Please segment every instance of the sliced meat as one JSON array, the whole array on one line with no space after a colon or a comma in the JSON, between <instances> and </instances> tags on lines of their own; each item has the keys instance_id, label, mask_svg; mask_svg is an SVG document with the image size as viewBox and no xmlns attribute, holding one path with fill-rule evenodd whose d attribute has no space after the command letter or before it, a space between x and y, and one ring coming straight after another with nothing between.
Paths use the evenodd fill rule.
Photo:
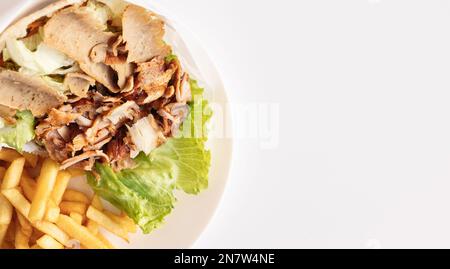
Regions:
<instances>
[{"instance_id":1,"label":"sliced meat","mask_svg":"<svg viewBox=\"0 0 450 269\"><path fill-rule=\"evenodd\" d=\"M176 91L174 86L172 85L170 86L166 89L166 90L164 94L164 98L168 99L170 98L174 95Z\"/></svg>"},{"instance_id":2,"label":"sliced meat","mask_svg":"<svg viewBox=\"0 0 450 269\"><path fill-rule=\"evenodd\" d=\"M118 36L115 40L110 40L110 43L108 48L106 52L105 63L109 65L118 64L123 64L127 63L128 51L126 50L126 46L124 43L123 38L122 36Z\"/></svg>"},{"instance_id":3,"label":"sliced meat","mask_svg":"<svg viewBox=\"0 0 450 269\"><path fill-rule=\"evenodd\" d=\"M191 101L192 97L190 83L190 79L189 74L183 72L180 61L179 60L175 58L169 64L169 68L172 69L176 70L174 75L172 79L172 83L175 91L176 99L178 103L185 103Z\"/></svg>"},{"instance_id":4,"label":"sliced meat","mask_svg":"<svg viewBox=\"0 0 450 269\"><path fill-rule=\"evenodd\" d=\"M72 151L75 152L82 150L85 147L89 145L89 143L85 137L85 135L84 134L80 134L76 136L73 139L72 143L73 143L72 147Z\"/></svg>"},{"instance_id":5,"label":"sliced meat","mask_svg":"<svg viewBox=\"0 0 450 269\"><path fill-rule=\"evenodd\" d=\"M115 97L103 95L97 91L93 93L93 99L96 103L97 102L104 104L102 103L107 103L116 104L121 102L121 100L119 97Z\"/></svg>"},{"instance_id":6,"label":"sliced meat","mask_svg":"<svg viewBox=\"0 0 450 269\"><path fill-rule=\"evenodd\" d=\"M122 36L118 36L117 39L112 42L110 50L112 56L116 57L120 55L118 54L123 54L127 53L126 48L124 44L124 41Z\"/></svg>"},{"instance_id":7,"label":"sliced meat","mask_svg":"<svg viewBox=\"0 0 450 269\"><path fill-rule=\"evenodd\" d=\"M120 137L116 137L108 144L106 152L112 162L115 162L125 158L130 155L130 150L128 146L123 142L123 138Z\"/></svg>"},{"instance_id":8,"label":"sliced meat","mask_svg":"<svg viewBox=\"0 0 450 269\"><path fill-rule=\"evenodd\" d=\"M104 63L106 60L107 55L108 51L108 44L104 43L100 43L100 44L95 45L91 50L89 57L92 62L95 63Z\"/></svg>"},{"instance_id":9,"label":"sliced meat","mask_svg":"<svg viewBox=\"0 0 450 269\"><path fill-rule=\"evenodd\" d=\"M128 77L124 86L121 91L123 93L128 93L132 91L133 91L135 83L134 80L134 76L129 76L131 77Z\"/></svg>"},{"instance_id":10,"label":"sliced meat","mask_svg":"<svg viewBox=\"0 0 450 269\"><path fill-rule=\"evenodd\" d=\"M60 167L61 170L64 170L86 160L91 158L98 159L102 159L106 162L109 162L109 158L106 154L101 151L96 150L98 151L89 151L75 157L63 161ZM90 169L85 169L88 170Z\"/></svg>"},{"instance_id":11,"label":"sliced meat","mask_svg":"<svg viewBox=\"0 0 450 269\"><path fill-rule=\"evenodd\" d=\"M134 162L130 156L130 151L131 151L130 147L132 144L132 142L128 140L128 138L125 133L125 130L123 130L117 134L117 135L111 142L107 144L106 149L106 153L110 159L110 164L115 171L119 171L126 168L131 168L135 166Z\"/></svg>"},{"instance_id":12,"label":"sliced meat","mask_svg":"<svg viewBox=\"0 0 450 269\"><path fill-rule=\"evenodd\" d=\"M79 116L76 120L76 122L79 126L84 127L91 127L93 123L93 121L89 119L84 116Z\"/></svg>"},{"instance_id":13,"label":"sliced meat","mask_svg":"<svg viewBox=\"0 0 450 269\"><path fill-rule=\"evenodd\" d=\"M95 158L91 157L89 159L82 161L72 166L71 167L75 169L79 169L85 171L92 171L93 168L95 164L96 160ZM93 172L93 174L97 175L97 173Z\"/></svg>"},{"instance_id":14,"label":"sliced meat","mask_svg":"<svg viewBox=\"0 0 450 269\"><path fill-rule=\"evenodd\" d=\"M163 58L167 56L171 53L171 48L163 40L165 32L164 23L160 17L153 13L141 7L130 4L125 10L122 21L123 27L123 38L126 43L126 48L128 51L128 62L142 63L150 60L156 56L162 56Z\"/></svg>"},{"instance_id":15,"label":"sliced meat","mask_svg":"<svg viewBox=\"0 0 450 269\"><path fill-rule=\"evenodd\" d=\"M136 87L141 88L146 92L148 96L145 102L149 103L158 99L164 95L169 83L176 71L172 66L166 68L165 60L161 57L156 57L150 61L142 64L138 64L137 72L138 72Z\"/></svg>"},{"instance_id":16,"label":"sliced meat","mask_svg":"<svg viewBox=\"0 0 450 269\"><path fill-rule=\"evenodd\" d=\"M118 64L114 64L110 66L117 74L117 84L120 89L125 89L127 85L127 80L128 82L129 78L133 76L135 69L135 65L130 63L122 63Z\"/></svg>"},{"instance_id":17,"label":"sliced meat","mask_svg":"<svg viewBox=\"0 0 450 269\"><path fill-rule=\"evenodd\" d=\"M71 7L54 14L46 24L44 28L44 41L47 45L56 49L64 53L71 58L79 62L88 63L90 62L90 55L92 48L99 44L107 44L110 39L115 37L115 34L103 31L103 27L93 15L93 13L84 11L75 7Z\"/></svg>"},{"instance_id":18,"label":"sliced meat","mask_svg":"<svg viewBox=\"0 0 450 269\"><path fill-rule=\"evenodd\" d=\"M80 114L67 111L63 111L59 109L52 108L48 115L47 119L46 117L46 122L50 123L53 126L64 126L69 124L75 122L76 119L82 115Z\"/></svg>"},{"instance_id":19,"label":"sliced meat","mask_svg":"<svg viewBox=\"0 0 450 269\"><path fill-rule=\"evenodd\" d=\"M180 126L189 113L188 103L192 98L188 74L183 72L180 62L176 59L166 62L172 49L163 40L165 32L163 20L155 14L135 5L126 3L120 13L122 18L122 31L106 32L105 24L96 19L94 12L87 12L83 5L65 8L55 13L44 26L44 41L47 45L64 53L77 62L79 69L67 71L64 83L66 89L70 90L72 100L64 105L60 102L42 110L48 113L48 117L39 119L39 123L36 129L36 137L45 147L52 159L62 163L61 169L72 167L91 170L96 161L108 162L114 170L118 170L136 165L132 159L141 152L148 154L178 132ZM16 87L21 91L25 88L21 85Z\"/></svg>"},{"instance_id":20,"label":"sliced meat","mask_svg":"<svg viewBox=\"0 0 450 269\"><path fill-rule=\"evenodd\" d=\"M73 112L78 113L82 115L88 119L92 120L94 119L96 115L96 111L97 107L95 103L91 100L87 98L84 98L72 104L73 108Z\"/></svg>"},{"instance_id":21,"label":"sliced meat","mask_svg":"<svg viewBox=\"0 0 450 269\"><path fill-rule=\"evenodd\" d=\"M104 146L110 142L111 142L112 138L113 137L108 137L104 139L91 146L91 145L85 147L84 150L101 150Z\"/></svg>"},{"instance_id":22,"label":"sliced meat","mask_svg":"<svg viewBox=\"0 0 450 269\"><path fill-rule=\"evenodd\" d=\"M11 124L11 125L16 123L15 114L16 116L16 109L13 109L9 107L2 105L0 105L0 117L6 121L6 123Z\"/></svg>"},{"instance_id":23,"label":"sliced meat","mask_svg":"<svg viewBox=\"0 0 450 269\"><path fill-rule=\"evenodd\" d=\"M46 149L50 157L54 160L59 161L57 162L62 162L71 157L71 152L72 152L68 144L60 134L57 129L53 129L55 130L50 130L44 133L40 138Z\"/></svg>"},{"instance_id":24,"label":"sliced meat","mask_svg":"<svg viewBox=\"0 0 450 269\"><path fill-rule=\"evenodd\" d=\"M64 80L64 84L65 86L73 95L84 98L88 96L88 91L90 87L95 85L95 80L92 78L84 74L80 73L70 73L68 74L67 74Z\"/></svg>"},{"instance_id":25,"label":"sliced meat","mask_svg":"<svg viewBox=\"0 0 450 269\"><path fill-rule=\"evenodd\" d=\"M73 7L65 9L55 14L47 23L44 28L44 42L49 46L62 52L79 63L82 70L90 76L113 92L119 92L115 79L116 74L110 67L98 60L102 58L101 51L110 40L116 38L116 34L103 31L103 27L95 18L92 13Z\"/></svg>"},{"instance_id":26,"label":"sliced meat","mask_svg":"<svg viewBox=\"0 0 450 269\"><path fill-rule=\"evenodd\" d=\"M96 119L91 127L85 131L85 137L87 140L89 144L94 144L97 140L98 142L98 135L100 131L110 126L111 124L112 123L108 120L103 119L102 117L101 117L96 118Z\"/></svg>"},{"instance_id":27,"label":"sliced meat","mask_svg":"<svg viewBox=\"0 0 450 269\"><path fill-rule=\"evenodd\" d=\"M92 77L97 81L102 84L112 92L115 93L119 92L120 90L117 86L117 84L115 80L116 76L115 71L109 66L105 64L101 63L80 63L80 68L87 74Z\"/></svg>"},{"instance_id":28,"label":"sliced meat","mask_svg":"<svg viewBox=\"0 0 450 269\"><path fill-rule=\"evenodd\" d=\"M115 108L109 112L105 119L109 120L112 124L116 125L120 124L123 120L130 120L134 118L139 112L140 109L138 105L133 101L129 101Z\"/></svg>"},{"instance_id":29,"label":"sliced meat","mask_svg":"<svg viewBox=\"0 0 450 269\"><path fill-rule=\"evenodd\" d=\"M57 130L57 131L61 137L65 142L70 142L71 135L71 131L69 127L68 126L64 126L58 129Z\"/></svg>"},{"instance_id":30,"label":"sliced meat","mask_svg":"<svg viewBox=\"0 0 450 269\"><path fill-rule=\"evenodd\" d=\"M41 79L37 77L26 76L18 72L2 69L0 69L0 105L8 107L12 109L25 110L30 110L34 116L40 117L47 113L50 109L61 106L66 99L62 94L61 94L49 86Z\"/></svg>"},{"instance_id":31,"label":"sliced meat","mask_svg":"<svg viewBox=\"0 0 450 269\"><path fill-rule=\"evenodd\" d=\"M178 132L181 125L185 120L189 114L190 110L188 105L185 103L172 103L159 110L158 109L158 114L165 120L170 121L171 123L170 131L172 135L177 135ZM164 130L165 128L169 126L164 126Z\"/></svg>"}]
</instances>

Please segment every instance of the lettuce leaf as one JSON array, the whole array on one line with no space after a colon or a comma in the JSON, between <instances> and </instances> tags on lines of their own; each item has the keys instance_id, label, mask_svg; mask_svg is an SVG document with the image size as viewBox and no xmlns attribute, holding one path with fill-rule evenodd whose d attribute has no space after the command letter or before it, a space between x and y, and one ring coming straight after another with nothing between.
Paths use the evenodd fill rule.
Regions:
<instances>
[{"instance_id":1,"label":"lettuce leaf","mask_svg":"<svg viewBox=\"0 0 450 269\"><path fill-rule=\"evenodd\" d=\"M190 114L182 125L180 129L179 137L170 140L163 146L155 150L163 158L170 158L178 160L177 167L179 167L176 184L177 188L189 194L197 194L208 187L208 180L209 170L211 163L211 156L210 151L206 149L205 144L208 138L207 128L207 124L210 120L212 116L212 111L208 101L204 97L204 89L200 87L195 79L190 81L193 100L190 104ZM180 157L184 151L188 151L189 156L185 158Z\"/></svg>"},{"instance_id":2,"label":"lettuce leaf","mask_svg":"<svg viewBox=\"0 0 450 269\"><path fill-rule=\"evenodd\" d=\"M181 127L177 138L195 138L206 142L208 138L207 125L211 118L213 113L210 106L208 101L204 97L204 89L199 86L196 80L191 80L190 83L192 96L192 100L189 105L190 107L190 114L185 121Z\"/></svg>"},{"instance_id":3,"label":"lettuce leaf","mask_svg":"<svg viewBox=\"0 0 450 269\"><path fill-rule=\"evenodd\" d=\"M164 217L172 211L175 201L175 197L173 193L173 181L169 168L152 163L148 157L141 153L135 160L137 165L135 169L126 169L116 173L108 165L96 164L96 170L101 178L98 182L92 174L88 174L88 182L101 197L127 213L141 228L145 233L149 233L161 223Z\"/></svg>"},{"instance_id":4,"label":"lettuce leaf","mask_svg":"<svg viewBox=\"0 0 450 269\"><path fill-rule=\"evenodd\" d=\"M125 169L119 172L114 172L112 168L105 164L96 164L97 179L93 173L88 174L88 181L96 193L106 200L125 212L140 226L144 233L149 233L159 226L172 210L176 201L173 190L178 189L190 194L197 194L208 187L208 177L211 160L211 155L205 144L207 140L206 133L200 136L194 136L198 130L206 130L206 124L212 116L208 103L203 96L203 90L193 80L191 84L194 98L190 105L192 111L184 123L179 136L168 140L165 144L152 151L148 156L142 153L135 159L136 167L132 169Z\"/></svg>"},{"instance_id":5,"label":"lettuce leaf","mask_svg":"<svg viewBox=\"0 0 450 269\"><path fill-rule=\"evenodd\" d=\"M22 151L25 144L33 140L35 136L34 129L35 122L32 113L29 111L19 111L16 115L16 124L13 126L7 126L0 129L0 143L5 144L18 150L18 151Z\"/></svg>"}]
</instances>

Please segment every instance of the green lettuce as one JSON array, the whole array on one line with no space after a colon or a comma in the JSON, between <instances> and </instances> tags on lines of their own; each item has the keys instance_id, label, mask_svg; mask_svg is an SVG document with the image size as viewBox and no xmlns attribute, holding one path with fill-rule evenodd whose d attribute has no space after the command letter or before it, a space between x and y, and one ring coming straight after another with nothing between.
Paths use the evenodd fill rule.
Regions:
<instances>
[{"instance_id":1,"label":"green lettuce","mask_svg":"<svg viewBox=\"0 0 450 269\"><path fill-rule=\"evenodd\" d=\"M193 100L190 104L190 114L181 127L178 137L170 140L163 146L155 150L159 154L161 158L170 158L178 160L177 167L182 168L178 171L176 184L178 188L189 194L197 194L208 187L208 177L211 159L210 151L206 150L205 145L208 139L207 124L210 120L212 116L212 111L207 100L204 97L204 89L200 87L195 79L190 81ZM186 158L182 158L180 152L185 154Z\"/></svg>"},{"instance_id":2,"label":"green lettuce","mask_svg":"<svg viewBox=\"0 0 450 269\"><path fill-rule=\"evenodd\" d=\"M177 137L169 139L165 144L152 151L148 156L142 153L135 158L136 167L132 169L125 169L119 172L114 172L110 165L96 163L96 172L100 177L96 177L93 173L88 174L88 181L96 193L106 200L125 212L140 226L144 233L149 233L159 226L167 215L171 213L176 201L173 190L178 189L190 194L197 194L208 187L208 177L211 160L211 155L205 144L207 140L206 129L206 124L210 119L212 114L208 103L203 96L203 90L192 80L191 85L194 99L190 104L191 112L181 128L181 132Z\"/></svg>"},{"instance_id":3,"label":"green lettuce","mask_svg":"<svg viewBox=\"0 0 450 269\"><path fill-rule=\"evenodd\" d=\"M33 140L35 136L34 129L35 122L32 113L29 111L19 111L16 115L16 124L12 126L6 126L0 129L0 143L5 144L20 151L22 151L25 144Z\"/></svg>"},{"instance_id":4,"label":"green lettuce","mask_svg":"<svg viewBox=\"0 0 450 269\"><path fill-rule=\"evenodd\" d=\"M92 174L88 174L88 182L100 196L125 212L138 224L145 233L149 233L161 223L164 217L170 213L176 200L173 192L174 186L172 177L168 168L153 163L150 158L141 153L135 160L137 166L133 169L126 169L116 173L112 170L110 166L97 163L96 168L96 172L100 175L101 179L97 181Z\"/></svg>"}]
</instances>

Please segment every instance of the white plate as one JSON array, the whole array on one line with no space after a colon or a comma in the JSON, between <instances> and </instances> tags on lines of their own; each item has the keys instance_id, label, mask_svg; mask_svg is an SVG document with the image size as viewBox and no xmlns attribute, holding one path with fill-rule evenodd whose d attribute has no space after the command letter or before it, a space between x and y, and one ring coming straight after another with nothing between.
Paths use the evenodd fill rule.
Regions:
<instances>
[{"instance_id":1,"label":"white plate","mask_svg":"<svg viewBox=\"0 0 450 269\"><path fill-rule=\"evenodd\" d=\"M229 173L232 151L232 139L211 138L209 143L212 153L212 165L210 175L210 185L208 189L197 196L189 196L182 193L176 193L178 201L173 212L166 219L165 224L150 235L143 235L139 233L131 236L131 243L127 244L119 239L108 236L118 248L188 248L192 246L210 221L218 205L224 190ZM170 42L174 47L176 53L183 55L184 65L206 88L206 92L209 100L220 107L224 108L217 122L223 122L227 124L226 128L229 132L231 124L226 93L222 82L215 67L210 59L192 34L173 20L168 12L164 11L161 7L143 0L132 0L130 1L155 11L164 16L169 23ZM50 0L18 0L14 1L1 1L0 6L1 13L0 28L2 30L14 20L39 9L54 1ZM74 182L73 187L84 190L88 188L83 179ZM170 30L176 28L176 33Z\"/></svg>"}]
</instances>

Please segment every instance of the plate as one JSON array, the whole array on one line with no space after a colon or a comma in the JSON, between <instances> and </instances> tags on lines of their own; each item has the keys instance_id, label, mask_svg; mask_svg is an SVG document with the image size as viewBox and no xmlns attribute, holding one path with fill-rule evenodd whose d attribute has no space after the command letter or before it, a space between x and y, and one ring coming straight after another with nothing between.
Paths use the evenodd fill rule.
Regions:
<instances>
[{"instance_id":1,"label":"plate","mask_svg":"<svg viewBox=\"0 0 450 269\"><path fill-rule=\"evenodd\" d=\"M132 248L136 249L143 248L191 248L213 216L222 196L228 177L231 162L232 150L232 139L225 138L221 135L214 135L208 143L212 153L212 165L210 173L210 185L208 189L197 196L190 196L180 192L176 193L177 202L173 211L166 219L165 223L159 228L149 235L144 235L140 232L131 236L129 244L117 238L107 235L115 246L119 248ZM130 2L140 5L154 11L163 16L168 25L168 42L174 47L175 53L183 56L181 60L185 68L205 87L207 97L214 106L216 113L213 119L212 132L217 134L216 128L230 132L231 118L228 106L228 101L224 86L218 72L210 58L192 33L174 20L170 13L157 4L142 0L131 0ZM2 12L0 22L1 32L14 21L43 7L55 1L49 0L18 0L14 1L1 1L0 8ZM91 191L83 178L73 179L71 187L84 191Z\"/></svg>"}]
</instances>

